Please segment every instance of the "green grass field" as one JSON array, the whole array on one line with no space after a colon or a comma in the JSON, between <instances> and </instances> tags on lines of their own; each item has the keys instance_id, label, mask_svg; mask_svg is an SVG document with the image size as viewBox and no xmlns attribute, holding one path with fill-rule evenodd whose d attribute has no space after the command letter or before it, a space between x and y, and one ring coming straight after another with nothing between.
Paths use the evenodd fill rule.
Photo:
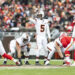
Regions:
<instances>
[{"instance_id":1,"label":"green grass field","mask_svg":"<svg viewBox=\"0 0 75 75\"><path fill-rule=\"evenodd\" d=\"M27 68L27 65L26 68L23 68L19 67L16 69L17 68L13 68L11 69L10 67L6 68L4 67L0 67L0 75L74 75L75 73L75 67L68 67L70 66L67 67L63 67L53 68L49 67L51 68L44 68L44 66L41 67L43 68L38 67L40 68L36 68L38 66L35 66L35 68L31 68ZM59 60L57 61L52 60L50 63L52 64L50 65L56 65L54 66L62 65L62 61ZM35 61L34 60L30 60L30 62L33 66L35 63ZM13 64L15 64L11 61L8 61L8 65ZM0 65L2 65L3 61L4 60L0 60ZM43 61L40 61L41 64L43 64ZM33 67L32 65L31 67ZM25 66L24 65L24 67L25 67Z\"/></svg>"}]
</instances>

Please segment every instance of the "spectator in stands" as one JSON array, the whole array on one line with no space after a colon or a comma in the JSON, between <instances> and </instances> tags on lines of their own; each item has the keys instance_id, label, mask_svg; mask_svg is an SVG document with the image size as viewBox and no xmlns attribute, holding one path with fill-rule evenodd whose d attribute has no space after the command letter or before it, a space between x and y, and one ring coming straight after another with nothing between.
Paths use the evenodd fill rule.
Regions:
<instances>
[{"instance_id":1,"label":"spectator in stands","mask_svg":"<svg viewBox=\"0 0 75 75\"><path fill-rule=\"evenodd\" d=\"M29 17L31 17L35 18L38 11L41 10L43 11L45 15L44 16L52 22L56 21L57 22L58 22L60 26L64 26L65 21L69 21L72 22L73 20L73 13L72 15L71 11L74 12L75 12L75 8L74 3L75 5L75 0L39 0L39 3L35 4L36 3L32 3L37 1L34 1L30 4L28 4L28 1L25 6L24 1L22 2L23 1L9 0L8 2L8 0L0 6L0 19L4 21L1 22L3 23L2 27L6 28L3 30L6 31L8 30L8 27L10 31L10 28L17 27L22 27L26 28L25 27L31 28L32 27L28 27L32 25L28 22L27 18ZM33 25L32 26L33 28Z\"/></svg>"}]
</instances>

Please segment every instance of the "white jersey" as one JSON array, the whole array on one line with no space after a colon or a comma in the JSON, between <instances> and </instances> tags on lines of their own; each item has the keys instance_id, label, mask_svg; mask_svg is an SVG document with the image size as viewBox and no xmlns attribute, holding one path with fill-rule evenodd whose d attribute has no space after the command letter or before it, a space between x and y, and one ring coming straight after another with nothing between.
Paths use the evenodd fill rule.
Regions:
<instances>
[{"instance_id":1,"label":"white jersey","mask_svg":"<svg viewBox=\"0 0 75 75\"><path fill-rule=\"evenodd\" d=\"M30 37L29 37L27 42L25 41L26 42L22 41L25 40L21 37L18 38L13 40L12 39L10 43L13 43L14 46L16 46L16 42L19 42L17 43L21 46L26 46L30 41Z\"/></svg>"},{"instance_id":2,"label":"white jersey","mask_svg":"<svg viewBox=\"0 0 75 75\"><path fill-rule=\"evenodd\" d=\"M50 36L50 32L48 22L48 20L44 19L42 20L38 19L34 19L36 20L30 18L30 21L34 23L35 25L36 32L37 36L47 37L48 35L48 38L52 38Z\"/></svg>"},{"instance_id":3,"label":"white jersey","mask_svg":"<svg viewBox=\"0 0 75 75\"><path fill-rule=\"evenodd\" d=\"M30 43L30 37L28 37L28 41L26 42L23 41L23 36L20 37L16 39L11 40L10 43L9 47L12 54L15 53L16 49L16 43L17 41L20 46L22 51L26 51L27 49L27 44Z\"/></svg>"},{"instance_id":4,"label":"white jersey","mask_svg":"<svg viewBox=\"0 0 75 75\"><path fill-rule=\"evenodd\" d=\"M19 44L20 46L24 46L28 44L30 42L30 38L28 38L28 41L23 41L25 40L21 37L19 38L16 39L16 40Z\"/></svg>"},{"instance_id":5,"label":"white jersey","mask_svg":"<svg viewBox=\"0 0 75 75\"><path fill-rule=\"evenodd\" d=\"M20 36L20 38L18 38L17 37L16 42L19 42L17 43L21 46L23 46L27 44L27 42L23 42L23 40Z\"/></svg>"}]
</instances>

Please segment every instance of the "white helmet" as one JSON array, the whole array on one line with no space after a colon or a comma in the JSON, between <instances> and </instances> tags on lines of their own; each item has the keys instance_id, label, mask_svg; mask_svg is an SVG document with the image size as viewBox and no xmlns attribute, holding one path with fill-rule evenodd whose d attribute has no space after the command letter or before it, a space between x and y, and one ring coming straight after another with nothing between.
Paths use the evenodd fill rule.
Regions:
<instances>
[{"instance_id":1,"label":"white helmet","mask_svg":"<svg viewBox=\"0 0 75 75\"><path fill-rule=\"evenodd\" d=\"M42 14L42 17L44 17L44 12L43 11L39 11L37 14L37 15Z\"/></svg>"}]
</instances>

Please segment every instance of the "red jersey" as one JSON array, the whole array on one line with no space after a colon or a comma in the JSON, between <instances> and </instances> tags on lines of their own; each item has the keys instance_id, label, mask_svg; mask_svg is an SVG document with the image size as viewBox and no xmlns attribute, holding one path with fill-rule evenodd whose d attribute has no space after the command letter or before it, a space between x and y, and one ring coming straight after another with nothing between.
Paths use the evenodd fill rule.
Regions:
<instances>
[{"instance_id":1,"label":"red jersey","mask_svg":"<svg viewBox=\"0 0 75 75\"><path fill-rule=\"evenodd\" d=\"M71 41L71 38L73 37L69 36L64 36L66 37L62 37L60 40L60 42L61 42L63 47L66 48Z\"/></svg>"}]
</instances>

